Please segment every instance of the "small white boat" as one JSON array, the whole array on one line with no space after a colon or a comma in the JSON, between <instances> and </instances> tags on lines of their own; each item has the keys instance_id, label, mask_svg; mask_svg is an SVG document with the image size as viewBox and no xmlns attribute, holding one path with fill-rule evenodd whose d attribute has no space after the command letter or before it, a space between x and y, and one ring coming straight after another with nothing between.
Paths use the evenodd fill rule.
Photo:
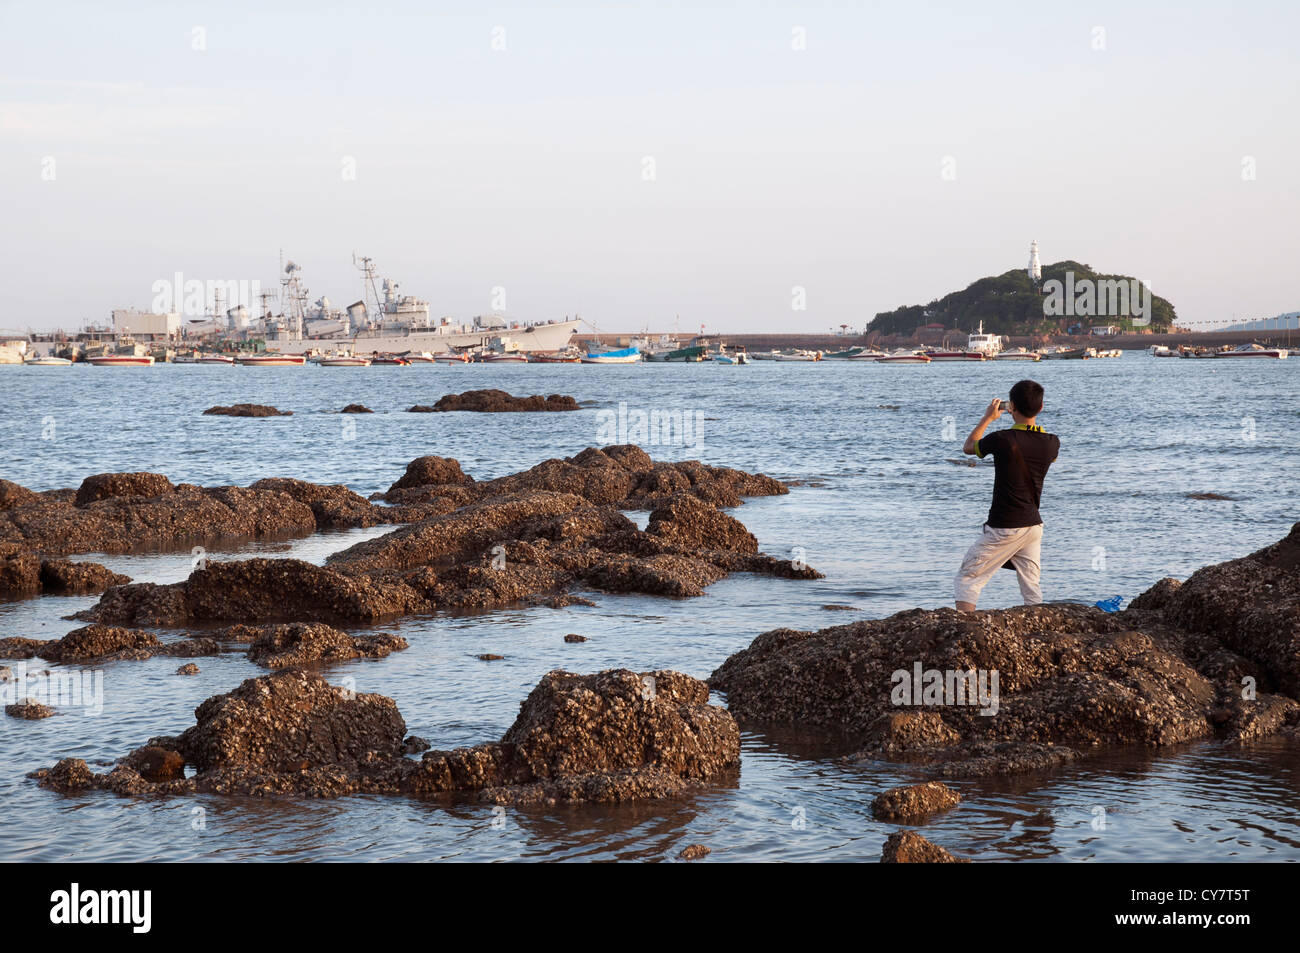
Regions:
<instances>
[{"instance_id":1,"label":"small white boat","mask_svg":"<svg viewBox=\"0 0 1300 953\"><path fill-rule=\"evenodd\" d=\"M466 364L470 362L468 355L461 353L445 352L434 355L434 361L439 364Z\"/></svg>"},{"instance_id":2,"label":"small white boat","mask_svg":"<svg viewBox=\"0 0 1300 953\"><path fill-rule=\"evenodd\" d=\"M240 355L237 360L240 365L245 366L265 367L286 366L304 366L306 362L306 356L302 354L269 353Z\"/></svg>"},{"instance_id":3,"label":"small white boat","mask_svg":"<svg viewBox=\"0 0 1300 953\"><path fill-rule=\"evenodd\" d=\"M485 353L479 357L479 361L483 363L506 364L513 364L528 363L528 358L523 352L507 352L505 353Z\"/></svg>"},{"instance_id":4,"label":"small white boat","mask_svg":"<svg viewBox=\"0 0 1300 953\"><path fill-rule=\"evenodd\" d=\"M876 359L877 363L906 364L927 364L931 362L931 357L920 351L909 351L905 349L901 349Z\"/></svg>"},{"instance_id":5,"label":"small white boat","mask_svg":"<svg viewBox=\"0 0 1300 953\"><path fill-rule=\"evenodd\" d=\"M233 356L222 354L203 354L195 359L194 363L198 364L213 365L220 365L233 366L236 362Z\"/></svg>"},{"instance_id":6,"label":"small white boat","mask_svg":"<svg viewBox=\"0 0 1300 953\"><path fill-rule=\"evenodd\" d=\"M873 362L877 361L879 358L887 356L886 352L871 348L867 348L860 351L845 359L854 361Z\"/></svg>"},{"instance_id":7,"label":"small white boat","mask_svg":"<svg viewBox=\"0 0 1300 953\"><path fill-rule=\"evenodd\" d=\"M435 364L435 358L430 352L424 351L417 352L409 351L401 355L407 359L411 364Z\"/></svg>"},{"instance_id":8,"label":"small white boat","mask_svg":"<svg viewBox=\"0 0 1300 953\"><path fill-rule=\"evenodd\" d=\"M43 356L37 355L24 359L23 364L31 366L70 366L73 362L69 359L48 355Z\"/></svg>"},{"instance_id":9,"label":"small white boat","mask_svg":"<svg viewBox=\"0 0 1300 953\"><path fill-rule=\"evenodd\" d=\"M822 360L822 355L820 351L799 350L790 350L792 351L773 352L773 359L779 362L816 362Z\"/></svg>"},{"instance_id":10,"label":"small white boat","mask_svg":"<svg viewBox=\"0 0 1300 953\"><path fill-rule=\"evenodd\" d=\"M370 359L364 357L348 356L332 356L320 358L317 362L320 367L368 367L371 363Z\"/></svg>"},{"instance_id":11,"label":"small white boat","mask_svg":"<svg viewBox=\"0 0 1300 953\"><path fill-rule=\"evenodd\" d=\"M1165 345L1153 345L1147 348L1147 354L1152 357L1179 357L1178 352Z\"/></svg>"},{"instance_id":12,"label":"small white boat","mask_svg":"<svg viewBox=\"0 0 1300 953\"><path fill-rule=\"evenodd\" d=\"M89 358L88 363L97 366L120 367L140 367L153 366L155 360L152 355L120 354L108 354Z\"/></svg>"},{"instance_id":13,"label":"small white boat","mask_svg":"<svg viewBox=\"0 0 1300 953\"><path fill-rule=\"evenodd\" d=\"M1023 361L1038 362L1043 358L1039 352L1029 351L1024 348L1016 348L1011 350L1000 352L993 356L991 360L1000 361Z\"/></svg>"}]
</instances>

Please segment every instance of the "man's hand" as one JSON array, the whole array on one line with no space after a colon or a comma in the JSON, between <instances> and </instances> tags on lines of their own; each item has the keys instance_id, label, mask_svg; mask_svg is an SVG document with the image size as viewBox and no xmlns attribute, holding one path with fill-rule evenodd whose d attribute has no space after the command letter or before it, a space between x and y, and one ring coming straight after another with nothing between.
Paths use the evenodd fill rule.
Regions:
<instances>
[{"instance_id":1,"label":"man's hand","mask_svg":"<svg viewBox=\"0 0 1300 953\"><path fill-rule=\"evenodd\" d=\"M977 455L976 446L990 423L999 417L1006 407L998 397L991 401L982 418L966 439L963 448L963 453L970 455Z\"/></svg>"}]
</instances>

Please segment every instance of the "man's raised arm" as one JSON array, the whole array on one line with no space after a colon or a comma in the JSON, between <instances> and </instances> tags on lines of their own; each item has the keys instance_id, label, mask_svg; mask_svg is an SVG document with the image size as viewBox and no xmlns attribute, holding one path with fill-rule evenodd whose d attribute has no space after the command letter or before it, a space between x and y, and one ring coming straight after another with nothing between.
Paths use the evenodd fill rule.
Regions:
<instances>
[{"instance_id":1,"label":"man's raised arm","mask_svg":"<svg viewBox=\"0 0 1300 953\"><path fill-rule=\"evenodd\" d=\"M986 429L1001 413L1001 399L995 398L991 402L980 421L967 437L963 446L963 453L970 455L978 455L977 450L978 441L982 438Z\"/></svg>"}]
</instances>

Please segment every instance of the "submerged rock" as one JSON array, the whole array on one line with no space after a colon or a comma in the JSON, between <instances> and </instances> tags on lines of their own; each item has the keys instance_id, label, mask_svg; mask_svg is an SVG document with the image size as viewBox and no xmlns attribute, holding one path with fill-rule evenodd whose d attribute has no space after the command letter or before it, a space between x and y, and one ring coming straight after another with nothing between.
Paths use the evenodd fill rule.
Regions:
<instances>
[{"instance_id":1,"label":"submerged rock","mask_svg":"<svg viewBox=\"0 0 1300 953\"><path fill-rule=\"evenodd\" d=\"M872 816L878 819L894 821L915 822L955 807L961 800L961 796L941 782L934 781L919 784L892 788L874 798L871 805Z\"/></svg>"},{"instance_id":2,"label":"submerged rock","mask_svg":"<svg viewBox=\"0 0 1300 953\"><path fill-rule=\"evenodd\" d=\"M907 830L893 833L887 840L882 850L881 863L968 863L967 859L957 857L913 831Z\"/></svg>"},{"instance_id":3,"label":"submerged rock","mask_svg":"<svg viewBox=\"0 0 1300 953\"><path fill-rule=\"evenodd\" d=\"M195 663L191 662L178 667L175 674L180 675L197 675L201 671Z\"/></svg>"},{"instance_id":4,"label":"submerged rock","mask_svg":"<svg viewBox=\"0 0 1300 953\"><path fill-rule=\"evenodd\" d=\"M294 623L264 627L255 631L249 649L249 659L266 668L274 669L315 664L326 664L361 658L382 658L394 651L407 648L408 644L405 639L386 633L354 637L330 626L322 624Z\"/></svg>"},{"instance_id":5,"label":"submerged rock","mask_svg":"<svg viewBox=\"0 0 1300 953\"><path fill-rule=\"evenodd\" d=\"M252 418L260 418L278 416L292 416L292 411L282 411L272 406L247 403L241 403L229 406L213 406L202 412L206 415L213 415Z\"/></svg>"},{"instance_id":6,"label":"submerged rock","mask_svg":"<svg viewBox=\"0 0 1300 953\"><path fill-rule=\"evenodd\" d=\"M711 853L711 849L705 845L699 844L692 844L685 847L678 853L677 858L681 860L688 861L700 859Z\"/></svg>"},{"instance_id":7,"label":"submerged rock","mask_svg":"<svg viewBox=\"0 0 1300 953\"><path fill-rule=\"evenodd\" d=\"M435 412L470 411L475 412L522 412L575 411L580 408L576 400L570 396L554 394L548 396L534 395L526 397L517 397L498 389L471 390L460 394L447 394L440 398L431 409Z\"/></svg>"},{"instance_id":8,"label":"submerged rock","mask_svg":"<svg viewBox=\"0 0 1300 953\"><path fill-rule=\"evenodd\" d=\"M26 720L38 720L53 716L55 712L54 708L41 703L35 699L28 697L16 703L5 706L5 712L8 716Z\"/></svg>"},{"instance_id":9,"label":"submerged rock","mask_svg":"<svg viewBox=\"0 0 1300 953\"><path fill-rule=\"evenodd\" d=\"M405 723L391 698L350 692L301 669L289 669L246 681L231 692L209 698L195 710L196 724L178 736L154 739L130 754L110 774L94 775L82 760L66 759L32 774L43 787L66 792L97 788L124 794L213 792L230 794L332 796L358 792L420 796L443 794L470 796L493 803L584 800L617 801L674 794L733 776L739 765L739 731L727 711L708 704L708 687L702 682L674 672L635 673L620 669L586 676L556 671L545 676L521 706L520 716L500 741L452 751L428 751L416 762L405 755L426 746L422 739L405 737Z\"/></svg>"},{"instance_id":10,"label":"submerged rock","mask_svg":"<svg viewBox=\"0 0 1300 953\"><path fill-rule=\"evenodd\" d=\"M341 410L341 413L348 414L368 414L375 413L370 408L358 403L354 403L346 406Z\"/></svg>"}]
</instances>

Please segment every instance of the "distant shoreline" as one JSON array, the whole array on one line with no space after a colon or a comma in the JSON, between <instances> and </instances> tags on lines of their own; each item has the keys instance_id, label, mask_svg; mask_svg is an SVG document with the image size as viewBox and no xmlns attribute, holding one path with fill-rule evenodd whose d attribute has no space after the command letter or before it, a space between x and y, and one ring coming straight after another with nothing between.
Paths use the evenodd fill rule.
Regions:
<instances>
[{"instance_id":1,"label":"distant shoreline","mask_svg":"<svg viewBox=\"0 0 1300 953\"><path fill-rule=\"evenodd\" d=\"M1008 335L1009 347L1051 344L1079 344L1085 341L1091 345L1128 350L1144 350L1154 345L1176 346L1181 345L1213 347L1257 342L1282 347L1300 347L1300 329L1282 329L1275 331L1237 331L1131 334L1097 337L1085 335ZM837 351L868 344L868 335L845 335L826 333L770 333L709 333L708 337L752 351L793 348ZM935 331L911 335L870 335L870 343L878 347L942 345L946 336L950 346L965 345L968 332L951 330L943 332ZM580 345L595 341L607 344L627 344L637 337L657 338L661 332L643 333L612 333L575 335L574 342ZM691 335L677 335L684 340Z\"/></svg>"}]
</instances>

